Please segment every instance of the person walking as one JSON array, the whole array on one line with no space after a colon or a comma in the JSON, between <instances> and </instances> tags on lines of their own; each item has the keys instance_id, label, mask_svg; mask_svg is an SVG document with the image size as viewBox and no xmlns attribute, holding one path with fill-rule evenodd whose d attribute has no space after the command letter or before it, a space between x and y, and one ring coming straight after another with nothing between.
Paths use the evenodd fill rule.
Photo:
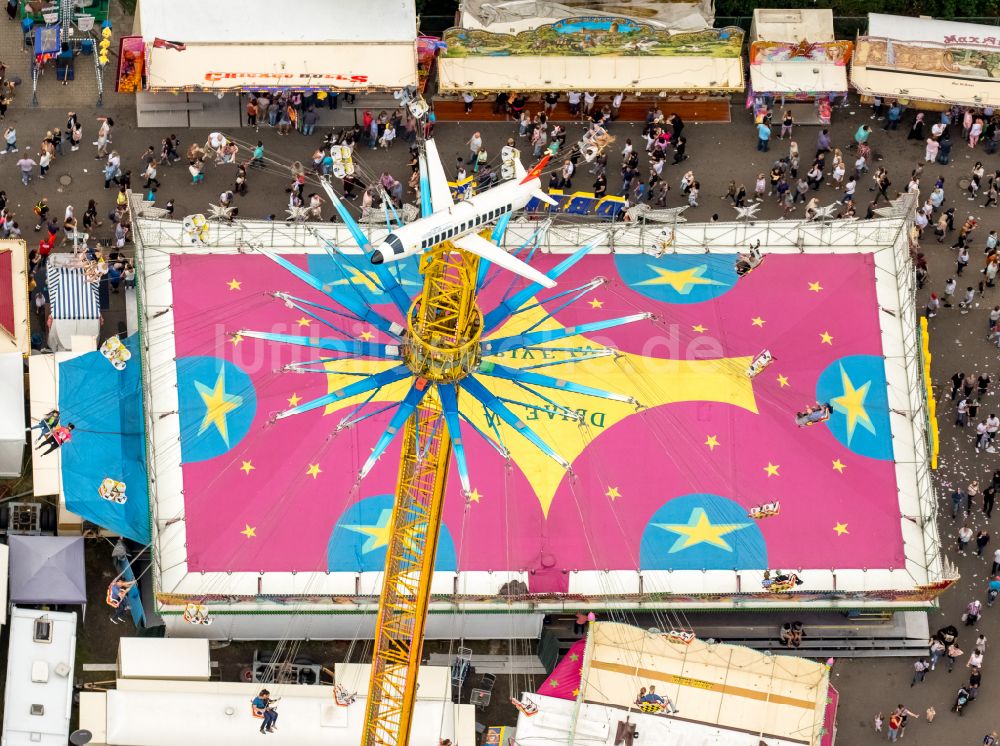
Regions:
<instances>
[{"instance_id":1,"label":"person walking","mask_svg":"<svg viewBox=\"0 0 1000 746\"><path fill-rule=\"evenodd\" d=\"M963 554L973 537L973 530L967 523L959 529L957 536L958 551Z\"/></svg>"},{"instance_id":2,"label":"person walking","mask_svg":"<svg viewBox=\"0 0 1000 746\"><path fill-rule=\"evenodd\" d=\"M978 622L981 615L982 603L977 599L973 599L967 606L964 614L963 615L963 620L966 626L973 626Z\"/></svg>"},{"instance_id":3,"label":"person walking","mask_svg":"<svg viewBox=\"0 0 1000 746\"><path fill-rule=\"evenodd\" d=\"M757 146L757 150L761 152L768 152L769 148L769 142L771 135L771 129L769 124L765 121L761 121L757 126L758 141Z\"/></svg>"},{"instance_id":4,"label":"person walking","mask_svg":"<svg viewBox=\"0 0 1000 746\"><path fill-rule=\"evenodd\" d=\"M981 530L977 533L976 540L976 544L977 548L976 555L982 557L984 549L990 540L990 536L989 531Z\"/></svg>"},{"instance_id":5,"label":"person walking","mask_svg":"<svg viewBox=\"0 0 1000 746\"><path fill-rule=\"evenodd\" d=\"M911 681L911 688L917 683L923 682L927 671L930 670L930 661L926 659L918 659L913 665L914 672Z\"/></svg>"},{"instance_id":6,"label":"person walking","mask_svg":"<svg viewBox=\"0 0 1000 746\"><path fill-rule=\"evenodd\" d=\"M951 642L946 649L946 656L948 660L948 666L947 671L950 673L953 669L955 661L964 655L964 653L955 642Z\"/></svg>"},{"instance_id":7,"label":"person walking","mask_svg":"<svg viewBox=\"0 0 1000 746\"><path fill-rule=\"evenodd\" d=\"M38 164L34 160L27 156L26 156L17 161L17 166L21 176L22 183L26 188L30 183L34 167Z\"/></svg>"}]
</instances>

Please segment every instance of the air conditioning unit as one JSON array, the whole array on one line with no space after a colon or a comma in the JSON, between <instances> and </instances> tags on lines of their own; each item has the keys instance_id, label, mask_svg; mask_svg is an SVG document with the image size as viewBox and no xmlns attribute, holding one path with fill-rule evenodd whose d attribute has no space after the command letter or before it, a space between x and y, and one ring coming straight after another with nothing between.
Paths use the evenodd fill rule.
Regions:
<instances>
[{"instance_id":1,"label":"air conditioning unit","mask_svg":"<svg viewBox=\"0 0 1000 746\"><path fill-rule=\"evenodd\" d=\"M45 712L43 704L31 704L30 707L30 714L33 716L44 716L44 712Z\"/></svg>"}]
</instances>

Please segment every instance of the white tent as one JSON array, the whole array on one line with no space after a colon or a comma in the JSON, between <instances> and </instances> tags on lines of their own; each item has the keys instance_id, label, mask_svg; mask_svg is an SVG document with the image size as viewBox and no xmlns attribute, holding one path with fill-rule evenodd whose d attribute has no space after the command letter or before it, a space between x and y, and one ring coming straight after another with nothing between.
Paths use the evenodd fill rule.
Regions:
<instances>
[{"instance_id":1,"label":"white tent","mask_svg":"<svg viewBox=\"0 0 1000 746\"><path fill-rule=\"evenodd\" d=\"M416 18L414 0L370 0L361 8L344 7L341 12L327 0L298 0L278 9L270 0L243 0L238 4L204 2L200 0L142 0L137 12L136 25L148 48L147 78L149 90L193 90L224 91L244 88L311 87L339 90L397 89L417 82L416 51ZM185 49L155 47L153 43L156 38L181 43Z\"/></svg>"},{"instance_id":2,"label":"white tent","mask_svg":"<svg viewBox=\"0 0 1000 746\"><path fill-rule=\"evenodd\" d=\"M941 106L954 104L981 107L1000 105L1000 79L997 72L997 61L1000 57L1000 28L990 26L874 13L869 15L869 35L858 38L851 69L851 83L861 94L936 103Z\"/></svg>"},{"instance_id":3,"label":"white tent","mask_svg":"<svg viewBox=\"0 0 1000 746\"><path fill-rule=\"evenodd\" d=\"M76 645L77 613L48 612L14 607L10 619L10 637L4 705L3 746L64 746L68 741L73 694L73 675Z\"/></svg>"},{"instance_id":4,"label":"white tent","mask_svg":"<svg viewBox=\"0 0 1000 746\"><path fill-rule=\"evenodd\" d=\"M20 352L0 352L0 477L20 477L26 439L25 432L24 385L24 360Z\"/></svg>"}]
</instances>

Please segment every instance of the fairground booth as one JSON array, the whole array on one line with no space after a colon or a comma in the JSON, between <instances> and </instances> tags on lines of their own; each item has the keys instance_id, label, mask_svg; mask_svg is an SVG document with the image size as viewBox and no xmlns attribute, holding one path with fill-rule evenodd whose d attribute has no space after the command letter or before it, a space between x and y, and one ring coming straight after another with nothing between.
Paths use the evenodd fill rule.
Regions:
<instances>
[{"instance_id":1,"label":"fairground booth","mask_svg":"<svg viewBox=\"0 0 1000 746\"><path fill-rule=\"evenodd\" d=\"M695 12L700 6L681 4L688 14L660 20L619 16L620 9L599 11L587 16L579 7L569 16L561 5L538 3L547 14L541 16L484 22L484 16L463 5L459 26L444 32L445 49L438 57L435 109L438 120L491 119L507 116L495 111L494 102L501 92L511 101L523 96L526 108L533 113L540 111L545 93L561 94L553 118L572 119L578 111L569 105L567 93L583 91L597 95L596 107L610 104L618 92L625 95L618 115L627 120L642 120L652 103L666 113L675 112L686 120L729 121L729 94L744 90L741 54L744 32L736 27L712 29L711 9ZM471 113L465 113L464 94L474 95Z\"/></svg>"},{"instance_id":2,"label":"fairground booth","mask_svg":"<svg viewBox=\"0 0 1000 746\"><path fill-rule=\"evenodd\" d=\"M797 124L830 124L834 99L846 96L848 89L847 68L853 46L850 41L835 41L832 9L790 10L754 9L749 56L751 83L748 93L748 101L756 111L763 106L775 107L774 118L776 123L787 109L791 111Z\"/></svg>"},{"instance_id":3,"label":"fairground booth","mask_svg":"<svg viewBox=\"0 0 1000 746\"><path fill-rule=\"evenodd\" d=\"M21 475L25 439L24 434L25 421L24 358L30 351L30 330L28 318L28 281L26 269L27 260L25 242L20 240L0 240L0 477L17 477Z\"/></svg>"},{"instance_id":4,"label":"fairground booth","mask_svg":"<svg viewBox=\"0 0 1000 746\"><path fill-rule=\"evenodd\" d=\"M207 3L197 0L142 0L137 10L133 36L123 41L122 61L131 63L119 75L119 90L135 91L139 126L240 126L242 114L240 92L267 90L336 93L391 92L417 83L417 38L414 0L373 0L360 7L333 13L327 0L297 0L293 12L275 12L274 4L265 0L245 0L239 4Z\"/></svg>"},{"instance_id":5,"label":"fairground booth","mask_svg":"<svg viewBox=\"0 0 1000 746\"><path fill-rule=\"evenodd\" d=\"M863 96L895 99L921 109L943 109L955 104L980 108L1000 105L1000 27L880 14L869 14L868 36L858 37L851 69L851 83Z\"/></svg>"}]
</instances>

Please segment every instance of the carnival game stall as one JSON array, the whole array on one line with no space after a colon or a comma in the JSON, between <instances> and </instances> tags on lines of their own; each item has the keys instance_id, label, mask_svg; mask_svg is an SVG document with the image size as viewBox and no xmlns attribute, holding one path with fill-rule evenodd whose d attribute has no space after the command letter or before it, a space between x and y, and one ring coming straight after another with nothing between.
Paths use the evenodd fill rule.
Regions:
<instances>
[{"instance_id":1,"label":"carnival game stall","mask_svg":"<svg viewBox=\"0 0 1000 746\"><path fill-rule=\"evenodd\" d=\"M226 4L208 4L195 0L143 0L137 8L135 33L141 36L146 50L146 92L136 97L140 126L158 126L162 123L196 126L238 124L241 107L238 97L224 94L263 90L318 91L357 93L391 92L417 83L416 14L413 0L372 0L361 8L332 12L327 0L298 0L292 12L275 13L273 4L264 0L245 0L236 7Z\"/></svg>"},{"instance_id":2,"label":"carnival game stall","mask_svg":"<svg viewBox=\"0 0 1000 746\"><path fill-rule=\"evenodd\" d=\"M870 13L868 35L858 37L851 69L851 83L863 96L897 100L918 108L942 109L954 105L984 108L1000 105L1000 29L991 26Z\"/></svg>"},{"instance_id":3,"label":"carnival game stall","mask_svg":"<svg viewBox=\"0 0 1000 746\"><path fill-rule=\"evenodd\" d=\"M578 91L585 85L587 92L598 96L594 109L610 104L618 93L625 94L618 113L625 119L642 120L651 102L679 113L685 120L728 121L728 94L744 90L741 54L744 32L734 27L675 32L620 16L610 15L562 19L513 34L469 28L451 28L444 33L445 51L438 57L438 98L435 103L438 120L466 118L459 95L473 94L473 118L489 118L492 103L501 92L511 101L523 96L526 109L540 111L545 93L561 95L552 118L567 119L588 111L587 102L581 108L567 101L567 92Z\"/></svg>"},{"instance_id":4,"label":"carnival game stall","mask_svg":"<svg viewBox=\"0 0 1000 746\"><path fill-rule=\"evenodd\" d=\"M0 477L15 477L20 476L24 449L24 357L30 350L30 327L28 317L28 299L25 243L20 240L1 240L0 245Z\"/></svg>"},{"instance_id":5,"label":"carnival game stall","mask_svg":"<svg viewBox=\"0 0 1000 746\"><path fill-rule=\"evenodd\" d=\"M847 69L853 46L850 41L838 41L834 38L832 9L791 10L755 9L749 54L751 85L748 91L748 100L756 111L765 106L781 108L773 113L776 122L787 111L791 111L796 124L830 124L834 99L846 96L848 90Z\"/></svg>"}]
</instances>

